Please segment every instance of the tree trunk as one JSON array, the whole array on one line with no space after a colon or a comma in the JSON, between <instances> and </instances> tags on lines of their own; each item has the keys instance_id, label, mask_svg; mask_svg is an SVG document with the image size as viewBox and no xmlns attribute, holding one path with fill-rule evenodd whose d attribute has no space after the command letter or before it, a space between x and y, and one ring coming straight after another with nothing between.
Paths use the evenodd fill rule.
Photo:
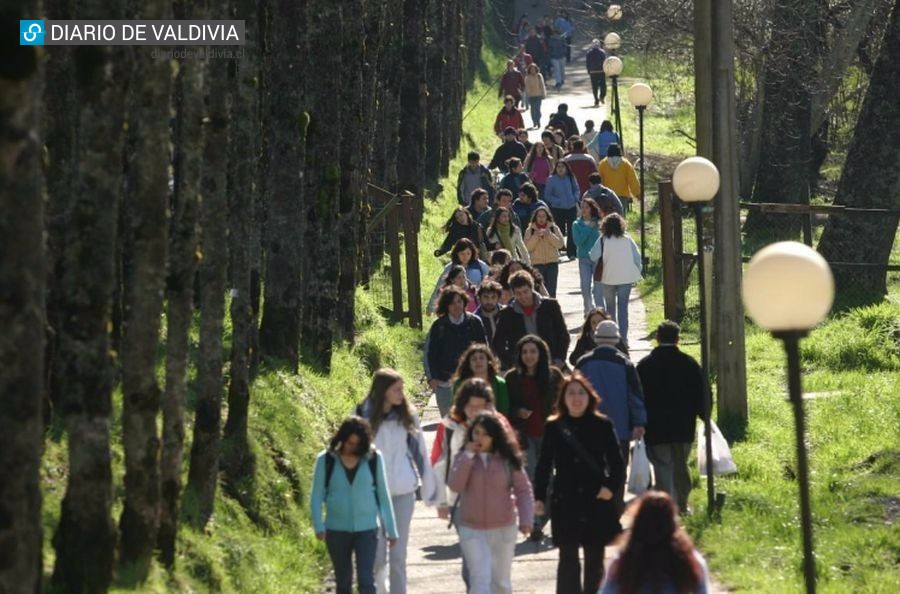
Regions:
<instances>
[{"instance_id":1,"label":"tree trunk","mask_svg":"<svg viewBox=\"0 0 900 594\"><path fill-rule=\"evenodd\" d=\"M7 214L0 221L0 285L3 289L0 324L4 330L0 339L0 433L4 442L0 452L0 540L0 592L12 594L31 594L42 590L42 532L40 474L40 460L42 452L42 404L44 392L45 275L43 182L40 170L40 121L44 73L37 48L8 44L5 59L0 66L0 164L0 211ZM40 14L37 2L3 1L0 12L8 22Z\"/></svg>"},{"instance_id":2,"label":"tree trunk","mask_svg":"<svg viewBox=\"0 0 900 594\"><path fill-rule=\"evenodd\" d=\"M764 95L767 99L763 107L761 151L752 198L753 202L766 202L808 204L810 196L811 142L811 108L818 81L816 69L824 33L824 10L820 0L785 0L772 7L772 31L764 75ZM769 215L753 210L746 220L745 231L752 234L775 232L777 239L787 239L799 235L802 217L790 215Z\"/></svg>"},{"instance_id":3,"label":"tree trunk","mask_svg":"<svg viewBox=\"0 0 900 594\"><path fill-rule=\"evenodd\" d=\"M896 166L900 158L900 112L897 108L896 92L900 85L900 0L895 0L889 27L873 70L869 86L845 161L835 203L858 208L877 208L898 209L900 190L900 169ZM819 250L827 260L884 265L888 263L898 227L898 215L834 215L830 216L819 244ZM839 294L849 292L867 301L878 301L887 291L885 269L859 268L836 266L833 270Z\"/></svg>"},{"instance_id":4,"label":"tree trunk","mask_svg":"<svg viewBox=\"0 0 900 594\"><path fill-rule=\"evenodd\" d=\"M336 339L353 342L358 264L363 247L360 241L362 237L359 223L366 194L366 173L369 163L369 144L360 142L358 138L371 138L372 120L369 97L364 94L363 75L366 62L369 58L368 45L371 40L366 39L366 13L373 2L369 0L344 0L340 5L345 14L354 15L344 23L340 47L344 83L342 90L341 151L340 155L341 169L340 199L338 217L338 248L340 252L340 275L337 292Z\"/></svg>"},{"instance_id":5,"label":"tree trunk","mask_svg":"<svg viewBox=\"0 0 900 594\"><path fill-rule=\"evenodd\" d=\"M306 21L306 1L279 0L274 2L271 35L271 52L265 69L269 91L266 97L267 132L271 145L267 153L270 157L267 195L269 199L265 234L266 266L265 295L259 345L263 355L286 361L291 370L298 370L303 259L309 256L303 241L306 224L303 211L304 181L300 174L304 169L307 116L302 106L304 80L322 81L308 76L304 67L308 53L304 50L309 32L303 25ZM338 78L334 71L327 78Z\"/></svg>"},{"instance_id":6,"label":"tree trunk","mask_svg":"<svg viewBox=\"0 0 900 594\"><path fill-rule=\"evenodd\" d=\"M256 85L259 75L254 59L257 53L256 1L245 0L238 4L236 14L246 17L245 26L249 32L244 50L248 57L245 61L236 61L233 82L235 89L232 111L233 133L230 147L232 167L229 182L229 203L232 290L231 295L232 344L228 401L228 415L224 430L228 446L223 452L223 464L228 484L233 484L246 473L246 462L250 455L247 436L250 393L249 359L250 351L250 333L254 318L251 300L251 242L256 198L255 181L257 174L259 129L257 115L258 91Z\"/></svg>"},{"instance_id":7,"label":"tree trunk","mask_svg":"<svg viewBox=\"0 0 900 594\"><path fill-rule=\"evenodd\" d=\"M228 254L227 207L225 173L228 165L229 117L228 108L230 89L227 73L229 65L226 60L209 60L207 67L207 112L201 183L201 260L199 272L200 301L201 307L199 356L197 376L198 390L188 480L183 504L187 518L196 528L203 528L213 512L218 479L220 442L220 426L223 385L223 330L225 279ZM211 11L209 18L216 18L216 11Z\"/></svg>"},{"instance_id":8,"label":"tree trunk","mask_svg":"<svg viewBox=\"0 0 900 594\"><path fill-rule=\"evenodd\" d=\"M167 248L168 155L171 70L166 60L148 60L142 55L136 54L132 63L135 101L129 117L129 132L135 134L136 146L129 163L129 228L121 230L132 248L133 260L125 287L122 361L123 371L123 397L122 431L125 456L125 500L120 522L121 535L120 564L133 570L124 573L137 582L146 580L156 542L159 520L159 436L157 430L157 416L160 404L160 391L156 379L156 361L166 268ZM143 3L142 19L167 19L169 2L154 0Z\"/></svg>"},{"instance_id":9,"label":"tree trunk","mask_svg":"<svg viewBox=\"0 0 900 594\"><path fill-rule=\"evenodd\" d=\"M309 111L308 146L312 149L307 154L305 171L307 219L310 225L307 239L314 235L315 239L307 244L308 261L307 276L304 280L305 293L304 306L309 311L304 316L304 327L302 335L304 354L310 364L326 372L330 371L338 296L339 262L338 227L341 204L341 182L343 165L339 147L335 140L335 134L344 124L342 107L336 99L341 96L348 75L342 63L341 48L343 28L342 6L329 0L319 0L310 3L310 25L307 31L309 46L318 49L317 59L310 64L308 79L318 81L307 90L306 105ZM343 76L335 76L340 71Z\"/></svg>"},{"instance_id":10,"label":"tree trunk","mask_svg":"<svg viewBox=\"0 0 900 594\"><path fill-rule=\"evenodd\" d=\"M466 24L465 39L467 55L465 78L467 88L473 84L478 68L481 63L481 51L483 34L484 18L484 0L467 0L465 4Z\"/></svg>"},{"instance_id":11,"label":"tree trunk","mask_svg":"<svg viewBox=\"0 0 900 594\"><path fill-rule=\"evenodd\" d=\"M424 39L426 10L428 3L418 0L404 0L403 40L402 45L402 74L400 96L400 114L399 136L403 141L399 144L398 161L398 173L399 189L412 192L415 196L416 204L421 204L425 177L424 163L426 128L426 84L422 76L425 66L425 49Z\"/></svg>"},{"instance_id":12,"label":"tree trunk","mask_svg":"<svg viewBox=\"0 0 900 594\"><path fill-rule=\"evenodd\" d=\"M64 213L67 218L62 237L55 242L60 248L56 280L57 301L60 317L56 332L59 345L54 372L54 383L63 389L59 399L68 437L69 474L60 520L53 538L56 554L52 585L67 592L105 592L112 576L116 529L111 517L112 485L110 438L111 395L115 379L109 336L111 298L115 276L114 268L123 138L123 108L127 76L121 50L112 47L84 46L74 52L77 81L76 93L79 165L69 203ZM78 17L86 19L123 17L98 0L87 1Z\"/></svg>"},{"instance_id":13,"label":"tree trunk","mask_svg":"<svg viewBox=\"0 0 900 594\"><path fill-rule=\"evenodd\" d=\"M443 127L442 112L450 98L442 91L446 88L443 84L445 78L450 75L449 63L454 57L446 51L455 41L449 33L445 20L448 5L453 2L427 2L427 28L425 42L426 66L424 78L427 82L428 92L426 105L425 152L424 164L426 180L436 181L440 178L441 166L445 147L444 136L448 131Z\"/></svg>"},{"instance_id":14,"label":"tree trunk","mask_svg":"<svg viewBox=\"0 0 900 594\"><path fill-rule=\"evenodd\" d=\"M187 391L190 333L193 315L194 281L198 263L198 213L200 206L201 151L203 146L203 62L187 58L179 60L179 73L175 85L174 101L176 110L176 125L173 142L175 152L173 165L174 187L169 253L169 273L166 292L167 305L166 382L161 404L163 420L160 474L161 498L159 528L157 542L162 562L171 569L175 563L175 548L179 516L179 502L182 486L182 466L185 430L185 405ZM190 0L186 0L175 5L175 18L186 19L193 15Z\"/></svg>"}]
</instances>

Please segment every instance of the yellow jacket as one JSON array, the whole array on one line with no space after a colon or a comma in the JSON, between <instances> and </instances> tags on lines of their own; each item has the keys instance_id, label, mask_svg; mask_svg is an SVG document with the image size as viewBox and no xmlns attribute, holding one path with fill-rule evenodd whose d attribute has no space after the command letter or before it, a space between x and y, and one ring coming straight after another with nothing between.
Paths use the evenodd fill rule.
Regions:
<instances>
[{"instance_id":1,"label":"yellow jacket","mask_svg":"<svg viewBox=\"0 0 900 594\"><path fill-rule=\"evenodd\" d=\"M559 251L565 244L561 231L555 224L550 225L545 229L549 232L542 237L538 232L539 231L534 224L528 226L525 232L524 239L526 247L530 255L532 265L555 263L559 262Z\"/></svg>"},{"instance_id":2,"label":"yellow jacket","mask_svg":"<svg viewBox=\"0 0 900 594\"><path fill-rule=\"evenodd\" d=\"M602 178L602 183L615 192L617 196L628 198L638 198L640 195L640 185L633 166L624 156L620 164L616 169L612 167L607 157L601 160L598 166L599 172Z\"/></svg>"}]
</instances>

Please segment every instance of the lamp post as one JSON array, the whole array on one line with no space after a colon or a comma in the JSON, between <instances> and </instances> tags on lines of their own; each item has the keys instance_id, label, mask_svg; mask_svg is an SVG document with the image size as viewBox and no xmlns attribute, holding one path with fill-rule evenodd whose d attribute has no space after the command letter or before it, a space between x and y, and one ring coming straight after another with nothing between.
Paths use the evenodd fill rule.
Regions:
<instances>
[{"instance_id":1,"label":"lamp post","mask_svg":"<svg viewBox=\"0 0 900 594\"><path fill-rule=\"evenodd\" d=\"M701 363L705 380L706 402L704 418L707 486L707 513L711 517L716 507L713 467L711 417L712 413L712 393L709 381L709 350L706 323L705 272L703 262L704 241L703 236L703 206L713 198L718 191L720 179L718 170L712 162L702 157L691 157L682 161L674 171L672 179L673 188L680 199L692 205L695 217L697 245L697 261L699 286Z\"/></svg>"},{"instance_id":2,"label":"lamp post","mask_svg":"<svg viewBox=\"0 0 900 594\"><path fill-rule=\"evenodd\" d=\"M652 89L647 85L643 83L636 83L629 88L628 94L629 100L638 111L639 121L639 143L640 165L640 228L641 258L643 266L647 267L647 260L645 254L645 188L644 141L644 112L652 100Z\"/></svg>"},{"instance_id":3,"label":"lamp post","mask_svg":"<svg viewBox=\"0 0 900 594\"><path fill-rule=\"evenodd\" d=\"M789 399L792 405L794 418L801 521L803 537L804 575L807 594L815 594L816 580L808 476L807 447L805 437L805 415L802 396L799 341L827 315L834 300L834 281L829 265L818 252L800 242L778 242L765 247L752 257L743 278L743 301L748 314L759 326L768 330L784 344L787 360Z\"/></svg>"},{"instance_id":4,"label":"lamp post","mask_svg":"<svg viewBox=\"0 0 900 594\"><path fill-rule=\"evenodd\" d=\"M613 87L613 107L615 114L615 126L618 133L623 156L625 154L620 112L620 106L618 90L618 78L623 69L624 65L621 59L616 56L611 56L606 59L603 64L603 68L605 75L611 78ZM620 37L614 33L611 33L606 36L605 45L609 42L611 36L615 36L617 41Z\"/></svg>"}]
</instances>

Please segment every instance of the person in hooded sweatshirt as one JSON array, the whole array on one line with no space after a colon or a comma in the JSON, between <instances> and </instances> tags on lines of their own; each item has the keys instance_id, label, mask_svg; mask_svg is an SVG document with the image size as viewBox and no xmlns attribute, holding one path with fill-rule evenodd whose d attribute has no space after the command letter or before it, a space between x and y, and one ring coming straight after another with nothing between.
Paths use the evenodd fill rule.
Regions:
<instances>
[{"instance_id":1,"label":"person in hooded sweatshirt","mask_svg":"<svg viewBox=\"0 0 900 594\"><path fill-rule=\"evenodd\" d=\"M589 151L596 155L598 162L607 156L609 146L614 143L620 144L620 137L614 130L612 123L608 120L604 120L601 124L598 134L594 138L588 146Z\"/></svg>"},{"instance_id":2,"label":"person in hooded sweatshirt","mask_svg":"<svg viewBox=\"0 0 900 594\"><path fill-rule=\"evenodd\" d=\"M512 156L523 160L527 157L527 152L524 146L518 140L518 133L516 128L509 126L503 132L504 142L496 150L488 167L490 169L499 169L503 174L508 172L507 162ZM522 124L518 127L525 127Z\"/></svg>"},{"instance_id":3,"label":"person in hooded sweatshirt","mask_svg":"<svg viewBox=\"0 0 900 594\"><path fill-rule=\"evenodd\" d=\"M516 101L513 96L507 95L504 101L504 105L499 112L495 120L494 129L497 135L505 134L505 130L510 126L517 130L525 127L521 112L515 106Z\"/></svg>"},{"instance_id":4,"label":"person in hooded sweatshirt","mask_svg":"<svg viewBox=\"0 0 900 594\"><path fill-rule=\"evenodd\" d=\"M630 209L631 203L640 196L640 185L632 163L626 158L622 156L620 145L614 143L609 145L606 158L601 161L598 168L605 185L615 192L622 201L626 214Z\"/></svg>"},{"instance_id":5,"label":"person in hooded sweatshirt","mask_svg":"<svg viewBox=\"0 0 900 594\"><path fill-rule=\"evenodd\" d=\"M379 533L375 562L375 575L376 587L379 594L405 594L407 590L406 559L411 522L416 500L416 490L420 491L422 500L429 506L437 504L437 485L431 465L428 450L419 421L404 391L404 379L396 370L383 368L375 372L367 397L356 409L357 415L368 420L374 436L374 444L383 456L398 537L389 547L383 533Z\"/></svg>"},{"instance_id":6,"label":"person in hooded sweatshirt","mask_svg":"<svg viewBox=\"0 0 900 594\"><path fill-rule=\"evenodd\" d=\"M564 138L568 138L572 136L579 136L579 129L575 120L568 113L568 105L565 103L560 103L557 112L550 116L548 126L562 130Z\"/></svg>"}]
</instances>

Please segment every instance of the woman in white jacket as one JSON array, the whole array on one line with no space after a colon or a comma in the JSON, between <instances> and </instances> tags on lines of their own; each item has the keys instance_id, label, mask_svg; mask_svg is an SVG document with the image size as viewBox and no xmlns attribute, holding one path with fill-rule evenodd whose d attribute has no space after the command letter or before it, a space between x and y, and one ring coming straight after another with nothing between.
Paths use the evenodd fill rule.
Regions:
<instances>
[{"instance_id":1,"label":"woman in white jacket","mask_svg":"<svg viewBox=\"0 0 900 594\"><path fill-rule=\"evenodd\" d=\"M589 257L595 263L602 259L603 265L601 282L605 308L612 320L618 323L621 338L627 348L628 344L628 306L631 289L642 277L642 262L639 250L632 238L625 231L626 227L625 220L619 215L614 213L606 216L600 223L600 236L590 251Z\"/></svg>"},{"instance_id":2,"label":"woman in white jacket","mask_svg":"<svg viewBox=\"0 0 900 594\"><path fill-rule=\"evenodd\" d=\"M378 546L376 553L375 577L378 594L387 593L388 575L391 594L406 594L406 560L411 521L415 505L417 489L426 505L435 505L438 495L434 474L429 459L428 449L417 417L405 395L403 376L391 369L383 368L375 372L368 396L357 408L357 414L369 420L374 437L374 443L384 459L388 486L391 496L399 538L388 548L384 533L379 533Z\"/></svg>"}]
</instances>

